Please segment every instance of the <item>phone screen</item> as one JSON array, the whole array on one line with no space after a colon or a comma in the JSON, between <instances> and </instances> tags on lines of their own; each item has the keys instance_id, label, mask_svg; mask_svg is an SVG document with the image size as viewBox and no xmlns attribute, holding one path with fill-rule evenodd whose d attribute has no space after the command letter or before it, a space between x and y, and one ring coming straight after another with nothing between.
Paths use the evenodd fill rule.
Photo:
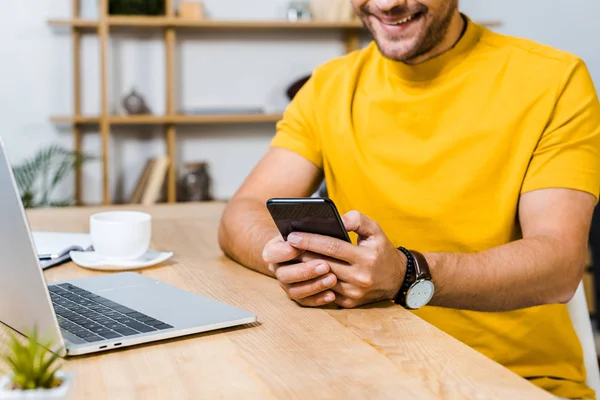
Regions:
<instances>
[{"instance_id":1,"label":"phone screen","mask_svg":"<svg viewBox=\"0 0 600 400\"><path fill-rule=\"evenodd\" d=\"M301 232L312 233L336 238L350 242L350 240L336 208L334 204L328 200L320 199L300 199L296 200L284 199L271 199L267 205L273 219L284 239L287 240L287 236L293 232Z\"/></svg>"}]
</instances>

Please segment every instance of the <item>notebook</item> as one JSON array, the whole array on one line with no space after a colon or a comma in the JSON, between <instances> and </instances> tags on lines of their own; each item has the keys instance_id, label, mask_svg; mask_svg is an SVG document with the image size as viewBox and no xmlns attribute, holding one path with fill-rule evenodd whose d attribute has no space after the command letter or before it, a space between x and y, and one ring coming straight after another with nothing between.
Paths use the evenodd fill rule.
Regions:
<instances>
[{"instance_id":1,"label":"notebook","mask_svg":"<svg viewBox=\"0 0 600 400\"><path fill-rule=\"evenodd\" d=\"M44 270L60 264L70 261L70 257L69 252L74 250L77 251L84 251L91 250L92 244L90 235L85 233L46 232L36 231L32 233L37 253L40 258L40 264Z\"/></svg>"}]
</instances>

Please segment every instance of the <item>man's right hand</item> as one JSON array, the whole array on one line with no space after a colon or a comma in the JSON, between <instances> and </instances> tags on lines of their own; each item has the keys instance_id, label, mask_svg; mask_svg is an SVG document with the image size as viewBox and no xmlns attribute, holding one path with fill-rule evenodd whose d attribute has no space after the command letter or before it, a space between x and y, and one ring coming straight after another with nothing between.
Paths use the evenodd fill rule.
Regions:
<instances>
[{"instance_id":1,"label":"man's right hand","mask_svg":"<svg viewBox=\"0 0 600 400\"><path fill-rule=\"evenodd\" d=\"M266 244L263 251L263 260L268 264L268 268L278 280L281 286L286 292L289 298L304 306L311 307L317 307L332 303L335 299L335 294L330 289L337 284L337 277L330 271L330 267L327 262L321 259L311 257L307 254L303 257L303 252L295 248L286 242L278 235Z\"/></svg>"}]
</instances>

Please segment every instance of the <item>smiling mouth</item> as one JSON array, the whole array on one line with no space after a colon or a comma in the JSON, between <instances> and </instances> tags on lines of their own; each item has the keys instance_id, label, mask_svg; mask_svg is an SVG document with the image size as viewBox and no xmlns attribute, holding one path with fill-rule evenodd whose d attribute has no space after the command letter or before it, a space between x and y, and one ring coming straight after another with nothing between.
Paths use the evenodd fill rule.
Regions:
<instances>
[{"instance_id":1,"label":"smiling mouth","mask_svg":"<svg viewBox=\"0 0 600 400\"><path fill-rule=\"evenodd\" d=\"M393 26L398 26L406 24L422 16L424 12L420 11L416 13L408 16L398 21L393 21L393 22L381 20L382 23L386 25Z\"/></svg>"}]
</instances>

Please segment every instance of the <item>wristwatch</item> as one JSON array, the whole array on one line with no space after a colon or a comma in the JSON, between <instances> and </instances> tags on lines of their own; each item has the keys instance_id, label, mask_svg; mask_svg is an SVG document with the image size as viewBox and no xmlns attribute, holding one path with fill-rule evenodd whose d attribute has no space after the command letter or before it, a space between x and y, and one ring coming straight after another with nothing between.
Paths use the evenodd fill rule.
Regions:
<instances>
[{"instance_id":1,"label":"wristwatch","mask_svg":"<svg viewBox=\"0 0 600 400\"><path fill-rule=\"evenodd\" d=\"M406 308L415 310L423 307L429 303L434 295L435 289L432 279L428 263L424 256L420 253L416 251L410 251L400 246L398 250L402 252L407 258L407 266L405 278L402 286L394 301L397 304L401 305Z\"/></svg>"}]
</instances>

